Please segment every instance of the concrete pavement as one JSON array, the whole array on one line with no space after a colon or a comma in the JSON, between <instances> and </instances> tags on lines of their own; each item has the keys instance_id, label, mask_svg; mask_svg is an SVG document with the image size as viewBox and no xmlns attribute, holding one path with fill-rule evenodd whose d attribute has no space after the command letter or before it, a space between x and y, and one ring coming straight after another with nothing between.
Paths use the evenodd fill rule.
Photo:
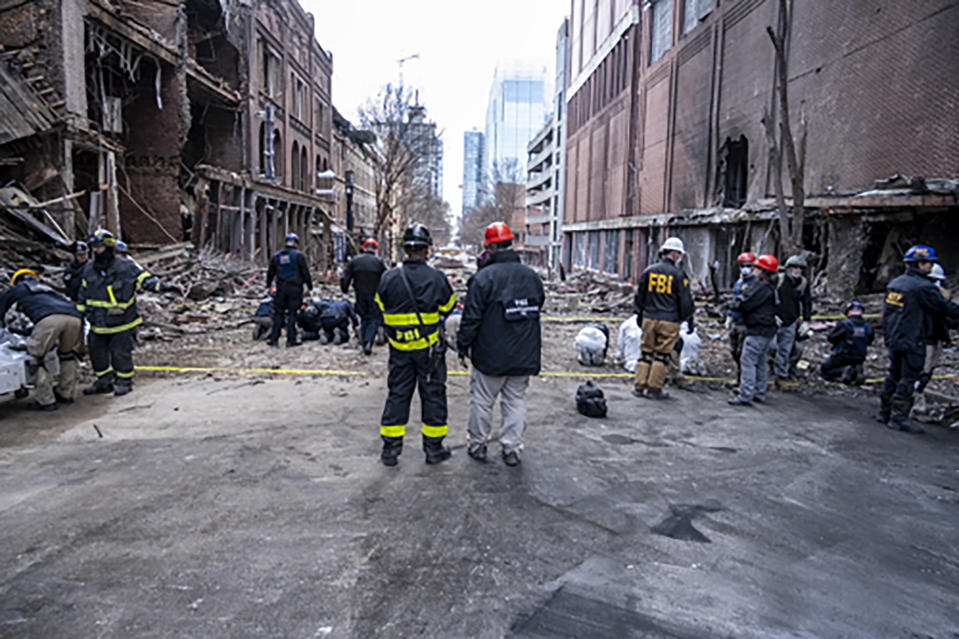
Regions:
<instances>
[{"instance_id":1,"label":"concrete pavement","mask_svg":"<svg viewBox=\"0 0 959 639\"><path fill-rule=\"evenodd\" d=\"M150 636L313 637L423 636L448 637L952 636L959 631L959 448L956 433L936 428L922 437L891 432L868 419L872 407L837 398L771 394L770 405L737 411L717 392L675 392L671 401L633 399L627 383L602 383L611 405L607 420L581 418L574 409L575 380L533 380L525 454L519 468L505 467L494 444L485 466L468 458L464 450L468 379L455 377L450 384L452 461L425 467L414 418L398 468L379 465L377 427L386 385L382 379L259 380L196 378L143 382L126 398L98 397L41 417L7 404L0 411L0 637Z\"/></svg>"}]
</instances>

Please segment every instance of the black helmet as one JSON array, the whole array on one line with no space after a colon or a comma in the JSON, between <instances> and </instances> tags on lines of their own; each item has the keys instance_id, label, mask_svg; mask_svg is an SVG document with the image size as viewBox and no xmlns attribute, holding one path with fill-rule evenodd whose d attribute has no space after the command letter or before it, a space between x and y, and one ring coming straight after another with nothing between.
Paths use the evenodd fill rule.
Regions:
<instances>
[{"instance_id":1,"label":"black helmet","mask_svg":"<svg viewBox=\"0 0 959 639\"><path fill-rule=\"evenodd\" d=\"M432 241L429 230L426 226L414 222L408 226L404 233L402 242L404 249L411 250L415 250L428 247L432 245Z\"/></svg>"},{"instance_id":2,"label":"black helmet","mask_svg":"<svg viewBox=\"0 0 959 639\"><path fill-rule=\"evenodd\" d=\"M89 241L89 246L94 247L103 245L109 247L116 247L116 239L112 232L105 229L99 229L94 232Z\"/></svg>"},{"instance_id":3,"label":"black helmet","mask_svg":"<svg viewBox=\"0 0 959 639\"><path fill-rule=\"evenodd\" d=\"M76 255L84 254L85 253L89 253L89 247L87 243L80 240L77 240L74 245L73 253Z\"/></svg>"}]
</instances>

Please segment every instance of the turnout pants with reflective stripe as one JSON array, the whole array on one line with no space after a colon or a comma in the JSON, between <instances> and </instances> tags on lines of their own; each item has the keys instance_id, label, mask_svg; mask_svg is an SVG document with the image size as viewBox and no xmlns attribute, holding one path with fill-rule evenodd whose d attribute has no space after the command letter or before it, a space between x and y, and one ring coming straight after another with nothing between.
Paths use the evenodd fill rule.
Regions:
<instances>
[{"instance_id":1,"label":"turnout pants with reflective stripe","mask_svg":"<svg viewBox=\"0 0 959 639\"><path fill-rule=\"evenodd\" d=\"M494 405L498 394L501 398L502 423L499 434L499 441L505 453L517 452L523 449L522 438L526 425L526 405L525 396L529 381L529 376L489 376L477 370L474 365L470 374L470 410L468 426L468 442L470 450L476 450L490 441L491 425Z\"/></svg>"},{"instance_id":2,"label":"turnout pants with reflective stripe","mask_svg":"<svg viewBox=\"0 0 959 639\"><path fill-rule=\"evenodd\" d=\"M390 347L388 382L388 395L382 416L380 434L386 437L403 437L406 425L409 419L410 406L414 390L418 387L421 402L422 434L428 437L443 437L447 434L446 363L444 358L440 358L434 370L429 372L429 349L402 351Z\"/></svg>"},{"instance_id":3,"label":"turnout pants with reflective stripe","mask_svg":"<svg viewBox=\"0 0 959 639\"><path fill-rule=\"evenodd\" d=\"M111 334L99 334L91 332L88 336L88 348L93 368L97 378L96 383L101 386L113 383L115 377L118 384L131 384L134 374L134 366L132 353L134 344L134 331L133 329Z\"/></svg>"},{"instance_id":4,"label":"turnout pants with reflective stripe","mask_svg":"<svg viewBox=\"0 0 959 639\"><path fill-rule=\"evenodd\" d=\"M60 372L56 381L56 392L64 398L72 399L75 393L77 370L76 351L80 348L82 340L82 322L80 318L65 314L54 314L41 319L35 326L27 344L28 354L41 361L56 343L60 365ZM53 378L42 365L38 370L36 384L36 401L41 404L48 405L56 402L53 387Z\"/></svg>"},{"instance_id":5,"label":"turnout pants with reflective stripe","mask_svg":"<svg viewBox=\"0 0 959 639\"><path fill-rule=\"evenodd\" d=\"M667 379L668 364L673 350L679 337L679 323L669 321L644 318L642 322L641 355L636 367L635 388L642 390L647 388L655 392L661 391Z\"/></svg>"}]
</instances>

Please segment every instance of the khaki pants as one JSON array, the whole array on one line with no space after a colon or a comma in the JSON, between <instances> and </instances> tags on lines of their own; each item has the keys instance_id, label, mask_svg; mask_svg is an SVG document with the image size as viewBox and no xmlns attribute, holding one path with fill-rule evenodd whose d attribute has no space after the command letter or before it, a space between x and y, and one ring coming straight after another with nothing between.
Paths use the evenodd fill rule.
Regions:
<instances>
[{"instance_id":1,"label":"khaki pants","mask_svg":"<svg viewBox=\"0 0 959 639\"><path fill-rule=\"evenodd\" d=\"M28 353L38 360L42 360L58 341L58 355L60 362L60 373L57 380L56 392L63 398L73 399L75 391L77 375L76 351L80 349L82 342L82 322L80 318L64 314L54 314L41 319L35 326L28 341L27 348ZM55 403L52 378L42 365L38 370L36 384L36 402L45 405Z\"/></svg>"},{"instance_id":2,"label":"khaki pants","mask_svg":"<svg viewBox=\"0 0 959 639\"><path fill-rule=\"evenodd\" d=\"M669 321L644 318L642 324L641 355L636 368L635 389L640 390L648 389L654 392L661 392L666 380L669 360L679 335L679 323Z\"/></svg>"},{"instance_id":3,"label":"khaki pants","mask_svg":"<svg viewBox=\"0 0 959 639\"><path fill-rule=\"evenodd\" d=\"M523 448L522 438L526 425L526 404L525 397L529 382L529 376L498 377L488 376L478 370L473 366L470 375L470 409L468 425L468 450L477 450L490 441L493 410L497 396L500 396L502 421L499 433L499 441L505 455L514 452L519 453Z\"/></svg>"}]
</instances>

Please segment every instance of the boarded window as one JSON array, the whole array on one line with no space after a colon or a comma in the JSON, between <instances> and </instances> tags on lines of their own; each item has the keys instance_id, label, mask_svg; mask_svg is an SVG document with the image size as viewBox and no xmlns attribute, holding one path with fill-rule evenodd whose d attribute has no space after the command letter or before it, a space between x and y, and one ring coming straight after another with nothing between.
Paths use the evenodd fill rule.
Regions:
<instances>
[{"instance_id":1,"label":"boarded window","mask_svg":"<svg viewBox=\"0 0 959 639\"><path fill-rule=\"evenodd\" d=\"M660 59L671 46L672 30L672 4L673 0L655 0L652 4L652 34L650 46L650 65Z\"/></svg>"}]
</instances>

